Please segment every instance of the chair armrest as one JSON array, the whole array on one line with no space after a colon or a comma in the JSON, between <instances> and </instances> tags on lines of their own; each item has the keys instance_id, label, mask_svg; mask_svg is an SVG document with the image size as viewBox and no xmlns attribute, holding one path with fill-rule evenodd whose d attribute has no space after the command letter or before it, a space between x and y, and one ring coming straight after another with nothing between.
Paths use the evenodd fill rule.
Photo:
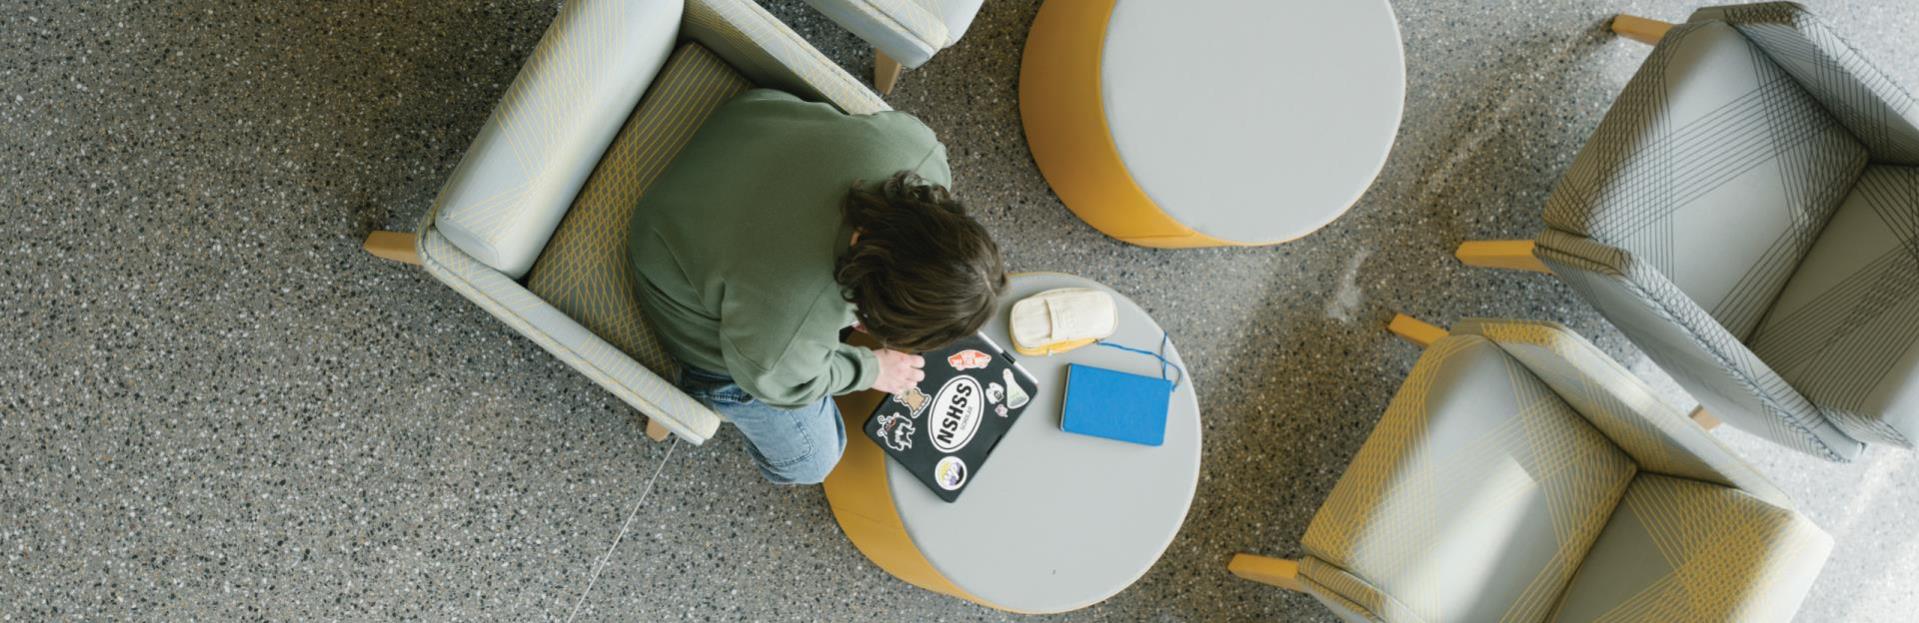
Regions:
<instances>
[{"instance_id":1,"label":"chair armrest","mask_svg":"<svg viewBox=\"0 0 1919 623\"><path fill-rule=\"evenodd\" d=\"M1700 426L1660 399L1648 385L1587 340L1556 322L1468 319L1455 326L1453 334L1483 336L1496 344L1545 383L1595 427L1635 460L1642 470L1737 488L1778 506L1790 509L1790 501L1781 491Z\"/></svg>"},{"instance_id":2,"label":"chair armrest","mask_svg":"<svg viewBox=\"0 0 1919 623\"><path fill-rule=\"evenodd\" d=\"M1820 411L1665 277L1624 251L1578 236L1550 229L1540 235L1535 253L1566 283L1586 299L1715 416L1740 429L1784 445L1832 461L1851 461L1865 446L1836 428Z\"/></svg>"},{"instance_id":3,"label":"chair armrest","mask_svg":"<svg viewBox=\"0 0 1919 623\"><path fill-rule=\"evenodd\" d=\"M514 279L529 271L586 180L671 51L683 11L675 1L575 0L567 3L543 35L439 194L434 209L440 232L469 255Z\"/></svg>"},{"instance_id":4,"label":"chair armrest","mask_svg":"<svg viewBox=\"0 0 1919 623\"><path fill-rule=\"evenodd\" d=\"M698 42L720 57L758 86L783 90L813 101L829 102L849 114L867 114L892 110L880 97L858 79L849 74L764 9L749 0L687 0L681 31L682 36Z\"/></svg>"},{"instance_id":5,"label":"chair armrest","mask_svg":"<svg viewBox=\"0 0 1919 623\"><path fill-rule=\"evenodd\" d=\"M948 28L940 15L911 0L805 0L815 9L906 67L917 67L952 43Z\"/></svg>"},{"instance_id":6,"label":"chair armrest","mask_svg":"<svg viewBox=\"0 0 1919 623\"><path fill-rule=\"evenodd\" d=\"M420 241L422 265L427 272L636 409L689 442L700 444L714 435L722 419L718 415L537 296L503 274L477 261L447 240L437 230L429 229Z\"/></svg>"}]
</instances>

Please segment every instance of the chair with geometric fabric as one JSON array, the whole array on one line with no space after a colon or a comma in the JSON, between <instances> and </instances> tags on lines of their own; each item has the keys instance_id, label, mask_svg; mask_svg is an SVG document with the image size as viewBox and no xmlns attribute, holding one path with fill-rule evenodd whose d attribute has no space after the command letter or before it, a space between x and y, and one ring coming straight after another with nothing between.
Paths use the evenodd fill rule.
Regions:
<instances>
[{"instance_id":1,"label":"chair with geometric fabric","mask_svg":"<svg viewBox=\"0 0 1919 623\"><path fill-rule=\"evenodd\" d=\"M1710 412L1731 426L1830 461L1851 461L1871 441L1910 448L1919 432L1919 196L1919 104L1800 4L1778 2L1699 9L1685 24L1671 25L1624 15L1614 21L1615 31L1656 45L1554 190L1543 212L1546 229L1531 242L1466 242L1457 254L1468 265L1552 272L1588 301Z\"/></svg>"},{"instance_id":2,"label":"chair with geometric fabric","mask_svg":"<svg viewBox=\"0 0 1919 623\"><path fill-rule=\"evenodd\" d=\"M657 440L670 433L697 444L716 434L721 418L674 385L677 370L638 308L627 250L627 223L640 198L718 105L754 86L775 88L858 115L889 109L875 94L750 0L569 0L540 41L414 233L374 232L365 243L369 253L416 265L650 418L647 432Z\"/></svg>"},{"instance_id":3,"label":"chair with geometric fabric","mask_svg":"<svg viewBox=\"0 0 1919 623\"><path fill-rule=\"evenodd\" d=\"M1792 508L1784 495L1700 427L1658 399L1650 388L1584 339L1554 323L1468 319L1447 335L1440 329L1306 530L1297 561L1240 553L1228 567L1235 575L1312 595L1345 620L1401 622L1554 621L1790 621L1830 553L1831 538Z\"/></svg>"},{"instance_id":4,"label":"chair with geometric fabric","mask_svg":"<svg viewBox=\"0 0 1919 623\"><path fill-rule=\"evenodd\" d=\"M875 47L874 84L881 94L890 94L903 68L917 68L936 53L956 43L970 26L983 4L983 0L807 0L807 4Z\"/></svg>"}]
</instances>

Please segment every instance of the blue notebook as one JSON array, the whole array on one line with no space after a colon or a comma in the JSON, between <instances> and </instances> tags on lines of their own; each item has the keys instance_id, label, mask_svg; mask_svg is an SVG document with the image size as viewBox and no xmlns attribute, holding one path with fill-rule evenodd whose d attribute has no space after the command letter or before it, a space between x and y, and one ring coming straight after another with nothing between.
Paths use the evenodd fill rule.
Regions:
<instances>
[{"instance_id":1,"label":"blue notebook","mask_svg":"<svg viewBox=\"0 0 1919 623\"><path fill-rule=\"evenodd\" d=\"M1170 397L1175 387L1170 380L1075 364L1068 367L1061 426L1064 431L1158 447L1163 442Z\"/></svg>"}]
</instances>

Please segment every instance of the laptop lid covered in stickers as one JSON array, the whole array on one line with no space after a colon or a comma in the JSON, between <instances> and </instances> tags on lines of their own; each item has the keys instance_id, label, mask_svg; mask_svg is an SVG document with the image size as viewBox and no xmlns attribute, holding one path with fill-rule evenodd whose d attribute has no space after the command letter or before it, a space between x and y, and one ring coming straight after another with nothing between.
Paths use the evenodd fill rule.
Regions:
<instances>
[{"instance_id":1,"label":"laptop lid covered in stickers","mask_svg":"<svg viewBox=\"0 0 1919 623\"><path fill-rule=\"evenodd\" d=\"M865 433L944 501L954 502L976 476L995 447L1024 411L1038 387L1032 376L994 342L982 335L974 335L938 351L924 353L926 378L910 390L883 400L864 426Z\"/></svg>"}]
</instances>

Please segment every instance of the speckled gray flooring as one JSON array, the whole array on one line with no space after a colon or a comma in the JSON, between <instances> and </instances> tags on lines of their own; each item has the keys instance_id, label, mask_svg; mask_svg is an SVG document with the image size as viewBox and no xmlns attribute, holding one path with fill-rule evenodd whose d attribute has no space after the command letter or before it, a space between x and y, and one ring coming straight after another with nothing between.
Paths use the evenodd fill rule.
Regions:
<instances>
[{"instance_id":1,"label":"speckled gray flooring","mask_svg":"<svg viewBox=\"0 0 1919 623\"><path fill-rule=\"evenodd\" d=\"M73 2L0 0L0 619L533 620L1003 620L1007 615L911 588L871 566L838 533L819 490L762 485L732 431L704 447L651 445L630 410L422 273L365 257L356 246L369 229L413 225L554 12L553 0L474 2ZM1620 10L1677 20L1686 10L1669 2L1398 0L1411 85L1398 146L1376 186L1345 218L1295 244L1259 249L1156 251L1114 243L1074 219L1048 191L1024 148L1014 92L1020 51L1036 3L993 0L962 43L906 77L891 102L924 118L950 145L959 189L998 236L1016 269L1078 272L1128 292L1172 331L1199 382L1207 436L1203 480L1184 531L1157 567L1126 593L1060 620L1328 620L1311 600L1229 577L1222 566L1233 551L1296 555L1298 536L1418 354L1379 328L1394 309L1445 323L1476 314L1566 321L1655 381L1662 376L1567 290L1548 277L1461 269L1447 258L1460 239L1531 235L1549 188L1646 51L1603 33L1603 18ZM1913 453L1877 448L1855 465L1823 464L1726 429L1718 433L1785 486L1839 543L1800 620L1898 621L1919 610L1919 502ZM1908 43L1919 30L1919 6L1897 0L1810 2L1902 83L1919 85ZM837 61L864 75L868 49L794 0L770 4ZM664 472L618 546L610 548L654 469ZM588 575L602 555L608 563L589 592Z\"/></svg>"}]
</instances>

